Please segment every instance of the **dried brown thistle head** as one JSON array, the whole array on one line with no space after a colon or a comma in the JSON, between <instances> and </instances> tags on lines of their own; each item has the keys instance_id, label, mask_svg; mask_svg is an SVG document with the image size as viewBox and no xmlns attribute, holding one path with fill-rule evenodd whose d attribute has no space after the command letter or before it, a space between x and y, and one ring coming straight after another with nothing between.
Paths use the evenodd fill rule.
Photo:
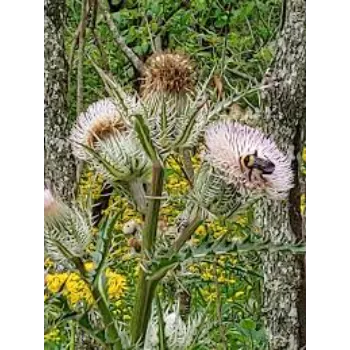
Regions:
<instances>
[{"instance_id":1,"label":"dried brown thistle head","mask_svg":"<svg viewBox=\"0 0 350 350\"><path fill-rule=\"evenodd\" d=\"M188 56L178 53L169 53L157 53L149 57L145 64L145 67L143 73L141 88L141 93L142 97L148 97L155 93L174 94L182 94L193 93L195 86L195 73L193 64Z\"/></svg>"}]
</instances>

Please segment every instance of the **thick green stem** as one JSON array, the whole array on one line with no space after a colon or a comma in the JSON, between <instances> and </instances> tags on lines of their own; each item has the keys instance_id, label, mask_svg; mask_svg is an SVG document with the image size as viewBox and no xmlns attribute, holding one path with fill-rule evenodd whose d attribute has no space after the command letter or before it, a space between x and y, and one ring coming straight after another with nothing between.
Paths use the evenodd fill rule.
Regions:
<instances>
[{"instance_id":1,"label":"thick green stem","mask_svg":"<svg viewBox=\"0 0 350 350\"><path fill-rule=\"evenodd\" d=\"M100 293L97 287L94 286L92 289L92 293L95 300L100 313L106 328L106 334L108 334L109 340L111 344L113 350L122 350L122 346L120 338L114 322L114 318L108 306L108 305Z\"/></svg>"},{"instance_id":2,"label":"thick green stem","mask_svg":"<svg viewBox=\"0 0 350 350\"><path fill-rule=\"evenodd\" d=\"M158 283L158 281L149 281L146 279L146 275L144 271L140 271L140 273L137 291L135 307L131 325L131 335L133 343L135 343L139 341L143 342L147 330L148 324L151 314L151 310L154 293Z\"/></svg>"},{"instance_id":3,"label":"thick green stem","mask_svg":"<svg viewBox=\"0 0 350 350\"><path fill-rule=\"evenodd\" d=\"M164 171L160 163L156 161L153 165L151 196L152 197L149 201L147 211L145 224L145 228L143 232L143 249L151 253L156 236L158 221L159 212L161 201L161 197L163 189Z\"/></svg>"},{"instance_id":4,"label":"thick green stem","mask_svg":"<svg viewBox=\"0 0 350 350\"><path fill-rule=\"evenodd\" d=\"M152 253L153 247L156 237L161 198L163 187L164 171L161 165L157 160L153 164L152 178L151 195L148 204L144 230L142 236L142 242L143 256L146 260ZM133 343L140 341L143 342L146 332L151 313L152 303L156 286L157 286L158 280L152 281L146 279L146 273L142 270L140 270L139 283L138 281L136 300L134 312L131 323L131 335Z\"/></svg>"}]
</instances>

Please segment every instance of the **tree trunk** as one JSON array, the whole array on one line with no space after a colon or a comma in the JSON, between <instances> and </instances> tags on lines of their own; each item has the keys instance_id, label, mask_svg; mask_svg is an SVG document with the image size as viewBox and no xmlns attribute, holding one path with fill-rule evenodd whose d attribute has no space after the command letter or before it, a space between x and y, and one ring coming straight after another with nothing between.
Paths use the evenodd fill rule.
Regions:
<instances>
[{"instance_id":1,"label":"tree trunk","mask_svg":"<svg viewBox=\"0 0 350 350\"><path fill-rule=\"evenodd\" d=\"M65 0L45 0L44 9L44 38L45 42L44 89L44 113L45 127L44 131L45 145L45 161L44 170L45 182L57 192L63 199L70 200L74 192L74 186L76 178L75 162L72 154L70 145L67 139L70 132L70 124L68 120L67 105L67 75L68 70L64 46L64 28L66 12L66 7Z\"/></svg>"},{"instance_id":2,"label":"tree trunk","mask_svg":"<svg viewBox=\"0 0 350 350\"><path fill-rule=\"evenodd\" d=\"M295 187L291 192L288 200L281 202L272 202L265 199L256 210L256 219L264 237L268 238L273 242L296 242L305 238L303 220L300 208L300 197L304 188L304 180L301 175L300 168L301 152L305 137L306 103L306 40L305 36L306 28L306 0L285 0L285 6L283 28L277 46L276 56L270 69L266 74L264 84L273 85L265 90L262 97L263 107L262 127L265 132L273 137L281 149L294 154L293 167L295 174ZM293 350L302 349L306 343L305 277L305 259L291 254L278 255L272 254L263 256L264 270L264 305L263 310L269 342L269 349L276 350L289 349Z\"/></svg>"}]
</instances>

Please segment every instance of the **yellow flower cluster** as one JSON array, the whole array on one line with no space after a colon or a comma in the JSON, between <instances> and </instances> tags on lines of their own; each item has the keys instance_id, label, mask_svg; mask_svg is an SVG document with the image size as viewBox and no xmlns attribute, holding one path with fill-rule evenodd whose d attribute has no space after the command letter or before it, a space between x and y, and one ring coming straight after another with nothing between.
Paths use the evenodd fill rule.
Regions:
<instances>
[{"instance_id":1,"label":"yellow flower cluster","mask_svg":"<svg viewBox=\"0 0 350 350\"><path fill-rule=\"evenodd\" d=\"M57 273L53 274L48 274L45 281L47 287L50 292L55 293L59 292L63 286L63 284L67 281L68 275L68 273Z\"/></svg>"},{"instance_id":2,"label":"yellow flower cluster","mask_svg":"<svg viewBox=\"0 0 350 350\"><path fill-rule=\"evenodd\" d=\"M182 171L179 164L173 159L169 159L168 164L168 166L175 172L168 176L165 186L166 189L169 194L177 196L185 194L189 189L189 184L187 180L182 175Z\"/></svg>"},{"instance_id":3,"label":"yellow flower cluster","mask_svg":"<svg viewBox=\"0 0 350 350\"><path fill-rule=\"evenodd\" d=\"M62 292L62 293L73 307L80 301L84 301L90 306L94 300L90 288L80 277L78 273L74 272L69 273L65 272L61 273L56 273L48 274L46 278L46 285L49 292L54 293ZM114 300L119 299L124 293L127 288L126 285L126 278L108 268L106 271L106 276L108 280L107 284L109 299ZM94 265L91 261L84 264L86 271L90 271L94 269ZM48 298L44 295L44 299Z\"/></svg>"},{"instance_id":4,"label":"yellow flower cluster","mask_svg":"<svg viewBox=\"0 0 350 350\"><path fill-rule=\"evenodd\" d=\"M214 268L213 264L205 263L201 263L197 264L193 264L188 267L188 270L193 273L198 273L204 281L214 281L215 275ZM220 267L217 267L216 271L218 278L218 282L221 283L228 284L232 284L236 283L236 279L232 277L226 276L225 270ZM235 259L231 257L220 257L219 262L223 262L225 258L226 259L229 259L232 265L232 263L236 263L236 259Z\"/></svg>"},{"instance_id":5,"label":"yellow flower cluster","mask_svg":"<svg viewBox=\"0 0 350 350\"><path fill-rule=\"evenodd\" d=\"M63 293L67 298L70 304L74 306L75 305L80 301L85 301L88 305L92 304L94 300L91 291L89 287L80 277L77 273L71 273L68 278L66 283L64 292Z\"/></svg>"},{"instance_id":6,"label":"yellow flower cluster","mask_svg":"<svg viewBox=\"0 0 350 350\"><path fill-rule=\"evenodd\" d=\"M209 288L200 288L200 291L203 297L206 302L215 302L217 299L218 295L216 290L214 286L210 286ZM245 292L243 291L237 291L230 297L225 300L228 302L234 302L245 294Z\"/></svg>"},{"instance_id":7,"label":"yellow flower cluster","mask_svg":"<svg viewBox=\"0 0 350 350\"><path fill-rule=\"evenodd\" d=\"M90 169L88 169L88 170L84 172L80 181L79 186L79 196L82 198L86 198L90 196L94 200L99 198L101 190L102 190L103 178L101 175L96 174Z\"/></svg>"},{"instance_id":8,"label":"yellow flower cluster","mask_svg":"<svg viewBox=\"0 0 350 350\"><path fill-rule=\"evenodd\" d=\"M67 272L58 273L48 274L46 278L46 283L48 291L52 293L57 293L62 290L62 293L73 307L80 301L84 301L88 304L91 305L93 301L93 298L90 290L88 286L80 277L76 272L69 273Z\"/></svg>"},{"instance_id":9,"label":"yellow flower cluster","mask_svg":"<svg viewBox=\"0 0 350 350\"><path fill-rule=\"evenodd\" d=\"M126 278L123 276L117 273L112 271L111 269L107 268L106 271L106 276L108 280L107 282L108 290L108 294L110 299L113 300L119 299L123 295L127 288L126 285Z\"/></svg>"}]
</instances>

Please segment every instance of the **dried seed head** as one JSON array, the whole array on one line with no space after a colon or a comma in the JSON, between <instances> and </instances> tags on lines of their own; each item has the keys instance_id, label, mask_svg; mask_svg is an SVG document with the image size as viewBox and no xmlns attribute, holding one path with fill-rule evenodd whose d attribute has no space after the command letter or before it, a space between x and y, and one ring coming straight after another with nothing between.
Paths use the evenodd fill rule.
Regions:
<instances>
[{"instance_id":1,"label":"dried seed head","mask_svg":"<svg viewBox=\"0 0 350 350\"><path fill-rule=\"evenodd\" d=\"M146 62L142 80L141 91L142 97L145 98L151 97L153 93L170 94L183 94L192 93L195 87L194 68L192 63L189 58L185 55L177 53L159 53L151 56Z\"/></svg>"}]
</instances>

